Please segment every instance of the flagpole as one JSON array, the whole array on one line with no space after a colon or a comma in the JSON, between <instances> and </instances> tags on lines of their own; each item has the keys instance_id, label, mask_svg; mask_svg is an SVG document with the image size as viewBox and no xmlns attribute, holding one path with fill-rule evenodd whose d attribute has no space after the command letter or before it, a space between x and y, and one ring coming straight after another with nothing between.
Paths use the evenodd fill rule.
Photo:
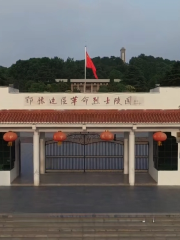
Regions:
<instances>
[{"instance_id":1,"label":"flagpole","mask_svg":"<svg viewBox=\"0 0 180 240\"><path fill-rule=\"evenodd\" d=\"M85 47L85 72L84 70L85 75L84 78L85 76L84 85L84 94L86 91L86 45Z\"/></svg>"}]
</instances>

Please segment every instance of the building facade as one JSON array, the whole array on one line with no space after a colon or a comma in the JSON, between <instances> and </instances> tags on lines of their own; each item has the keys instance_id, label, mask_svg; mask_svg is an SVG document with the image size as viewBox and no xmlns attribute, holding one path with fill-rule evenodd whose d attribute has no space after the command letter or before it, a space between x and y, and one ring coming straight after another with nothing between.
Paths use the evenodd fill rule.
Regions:
<instances>
[{"instance_id":1,"label":"building facade","mask_svg":"<svg viewBox=\"0 0 180 240\"><path fill-rule=\"evenodd\" d=\"M68 135L68 141L79 144L84 148L80 150L85 154L83 159L88 158L96 162L95 167L102 163L107 158L110 164L112 157L115 158L114 162L123 169L123 173L128 175L129 184L133 186L135 184L136 174L135 168L137 160L135 152L137 143L136 133L148 133L148 162L148 174L156 181L157 185L180 185L180 145L179 141L180 131L180 88L162 88L160 87L153 89L148 93L21 93L16 89L8 87L0 87L0 126L1 138L4 132L12 131L18 134L26 132L33 133L33 179L35 187L40 185L40 175L45 174L48 149L45 145L45 133L61 131ZM0 185L4 186L11 185L12 181L19 175L20 162L19 137L9 150L2 140L0 147L1 156L0 165ZM98 150L99 134L107 129L115 134L121 134L121 139L114 139L113 141L124 150L120 152L116 147L117 152L114 157L111 152L112 148L107 146L112 143L107 143L103 152L95 155L91 154L86 146L88 142L95 145ZM161 131L167 133L167 139L162 146L157 146L157 143L153 141L153 132ZM83 157L77 154L69 146L69 157L72 164L74 164L76 158ZM64 151L64 157L66 157L65 149ZM56 158L60 157L58 152Z\"/></svg>"},{"instance_id":2,"label":"building facade","mask_svg":"<svg viewBox=\"0 0 180 240\"><path fill-rule=\"evenodd\" d=\"M98 92L101 85L102 86L107 86L109 84L110 80L111 79L70 79L71 91L72 92L76 91L77 90L81 92L84 92L84 84L86 88L86 93L91 93ZM56 82L60 82L60 81L64 82L68 82L68 79L55 79ZM114 79L114 82L120 82L120 79Z\"/></svg>"}]
</instances>

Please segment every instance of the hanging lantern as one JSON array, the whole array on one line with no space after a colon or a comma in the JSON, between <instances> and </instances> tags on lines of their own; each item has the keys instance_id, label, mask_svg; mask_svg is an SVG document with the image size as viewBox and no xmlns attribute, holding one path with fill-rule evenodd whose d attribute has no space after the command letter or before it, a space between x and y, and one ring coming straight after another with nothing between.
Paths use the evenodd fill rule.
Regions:
<instances>
[{"instance_id":1,"label":"hanging lantern","mask_svg":"<svg viewBox=\"0 0 180 240\"><path fill-rule=\"evenodd\" d=\"M166 140L167 139L167 135L164 133L160 131L161 132L157 132L153 134L153 139L158 142L158 146L162 146L162 142Z\"/></svg>"},{"instance_id":2,"label":"hanging lantern","mask_svg":"<svg viewBox=\"0 0 180 240\"><path fill-rule=\"evenodd\" d=\"M66 140L66 134L60 131L59 131L55 133L54 132L53 139L53 140L58 142L58 145L61 145L64 140Z\"/></svg>"},{"instance_id":3,"label":"hanging lantern","mask_svg":"<svg viewBox=\"0 0 180 240\"><path fill-rule=\"evenodd\" d=\"M102 140L109 141L114 140L114 134L113 134L107 130L105 131L102 133L101 133L100 137Z\"/></svg>"},{"instance_id":4,"label":"hanging lantern","mask_svg":"<svg viewBox=\"0 0 180 240\"><path fill-rule=\"evenodd\" d=\"M3 140L7 142L8 142L8 146L12 146L12 142L14 142L18 137L16 133L10 131L6 133L3 135Z\"/></svg>"}]
</instances>

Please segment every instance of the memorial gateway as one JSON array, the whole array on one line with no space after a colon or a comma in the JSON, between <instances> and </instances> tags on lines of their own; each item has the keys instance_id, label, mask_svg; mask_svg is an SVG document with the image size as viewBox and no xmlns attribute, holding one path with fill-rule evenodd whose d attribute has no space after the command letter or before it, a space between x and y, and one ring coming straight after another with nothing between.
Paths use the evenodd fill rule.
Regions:
<instances>
[{"instance_id":1,"label":"memorial gateway","mask_svg":"<svg viewBox=\"0 0 180 240\"><path fill-rule=\"evenodd\" d=\"M141 170L145 169L149 175L157 185L180 185L180 88L160 87L154 88L148 93L56 93L19 93L19 90L9 87L0 87L0 125L1 137L0 182L0 186L9 186L19 175L21 163L21 158L20 135L23 133L33 133L33 184L37 186L41 185L41 176L46 175L48 171L54 172L61 174L63 170L76 171L80 170L84 171L89 170L111 170L112 175L114 170L120 170L119 174L127 175L129 184L133 186L136 184L136 175L137 169ZM62 132L59 137L65 136L60 146L52 139L46 139L44 134ZM100 138L100 134L108 130L115 137L109 141ZM157 143L162 139L154 140L153 137L156 132L164 133L167 138L162 140L162 145ZM8 133L7 136L19 136L12 139L12 146L7 146L7 142L3 140L4 133ZM138 144L145 148L148 156L138 155ZM148 133L146 140L138 142L137 134ZM144 164L148 165L145 168L140 166ZM5 140L11 142L8 138Z\"/></svg>"}]
</instances>

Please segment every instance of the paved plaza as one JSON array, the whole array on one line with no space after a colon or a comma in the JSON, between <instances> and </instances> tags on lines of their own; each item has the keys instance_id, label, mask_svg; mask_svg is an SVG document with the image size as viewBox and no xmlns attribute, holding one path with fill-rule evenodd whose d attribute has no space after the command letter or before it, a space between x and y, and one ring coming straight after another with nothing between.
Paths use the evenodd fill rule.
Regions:
<instances>
[{"instance_id":1,"label":"paved plaza","mask_svg":"<svg viewBox=\"0 0 180 240\"><path fill-rule=\"evenodd\" d=\"M47 187L0 187L0 213L180 213L180 187L169 187L147 186L142 186L132 187L128 186L106 187L54 187L51 186Z\"/></svg>"},{"instance_id":2,"label":"paved plaza","mask_svg":"<svg viewBox=\"0 0 180 240\"><path fill-rule=\"evenodd\" d=\"M129 185L119 186L41 186L37 187L31 186L22 186L0 187L0 213L180 213L180 187L161 187L153 184L150 186L138 186L130 187ZM22 173L28 176L32 175L32 145L25 144L22 149Z\"/></svg>"}]
</instances>

